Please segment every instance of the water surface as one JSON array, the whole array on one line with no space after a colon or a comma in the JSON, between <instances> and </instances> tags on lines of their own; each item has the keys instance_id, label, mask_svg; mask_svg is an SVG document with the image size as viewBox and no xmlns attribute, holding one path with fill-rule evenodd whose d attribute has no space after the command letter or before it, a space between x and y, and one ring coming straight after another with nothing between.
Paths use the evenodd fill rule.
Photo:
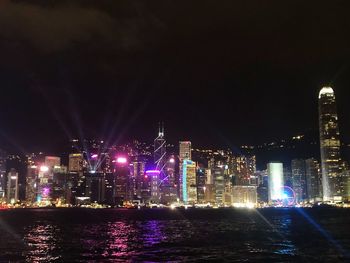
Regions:
<instances>
[{"instance_id":1,"label":"water surface","mask_svg":"<svg viewBox=\"0 0 350 263\"><path fill-rule=\"evenodd\" d=\"M327 261L338 262L349 260L350 242L350 209L262 209L258 210L222 209L200 209L178 210L157 209L141 210L107 209L15 209L0 212L0 262L18 261L35 262L163 262L210 262L214 261L229 262L323 262Z\"/></svg>"}]
</instances>

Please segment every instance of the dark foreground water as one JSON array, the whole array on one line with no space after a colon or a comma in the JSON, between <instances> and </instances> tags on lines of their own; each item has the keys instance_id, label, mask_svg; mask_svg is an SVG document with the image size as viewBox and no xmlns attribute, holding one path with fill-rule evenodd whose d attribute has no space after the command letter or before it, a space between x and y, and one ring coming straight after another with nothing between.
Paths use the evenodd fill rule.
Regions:
<instances>
[{"instance_id":1,"label":"dark foreground water","mask_svg":"<svg viewBox=\"0 0 350 263\"><path fill-rule=\"evenodd\" d=\"M107 209L103 210L79 209L23 209L0 211L0 262L131 262L158 262L162 261L173 262L193 261L202 262L236 262L334 262L349 261L350 241L350 209L269 209L255 210L221 209L167 210L166 209L140 210Z\"/></svg>"}]
</instances>

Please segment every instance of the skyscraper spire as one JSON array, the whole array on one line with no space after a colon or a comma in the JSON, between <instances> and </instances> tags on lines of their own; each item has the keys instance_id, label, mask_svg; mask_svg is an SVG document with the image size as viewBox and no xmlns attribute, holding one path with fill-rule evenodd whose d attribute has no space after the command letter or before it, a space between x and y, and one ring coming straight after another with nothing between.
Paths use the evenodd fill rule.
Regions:
<instances>
[{"instance_id":1,"label":"skyscraper spire","mask_svg":"<svg viewBox=\"0 0 350 263\"><path fill-rule=\"evenodd\" d=\"M334 92L331 87L323 87L319 93L319 120L320 142L321 161L322 169L323 200L326 201L334 200L334 196L342 196L342 191L341 189L342 185L340 170L340 137L338 123L338 119L336 107L336 102Z\"/></svg>"},{"instance_id":2,"label":"skyscraper spire","mask_svg":"<svg viewBox=\"0 0 350 263\"><path fill-rule=\"evenodd\" d=\"M164 122L159 122L159 128L158 137L164 137Z\"/></svg>"},{"instance_id":3,"label":"skyscraper spire","mask_svg":"<svg viewBox=\"0 0 350 263\"><path fill-rule=\"evenodd\" d=\"M164 135L164 124L163 122L159 122L159 125L158 136L154 141L154 162L156 166L156 169L160 171L164 176L164 170L166 163L166 141Z\"/></svg>"}]
</instances>

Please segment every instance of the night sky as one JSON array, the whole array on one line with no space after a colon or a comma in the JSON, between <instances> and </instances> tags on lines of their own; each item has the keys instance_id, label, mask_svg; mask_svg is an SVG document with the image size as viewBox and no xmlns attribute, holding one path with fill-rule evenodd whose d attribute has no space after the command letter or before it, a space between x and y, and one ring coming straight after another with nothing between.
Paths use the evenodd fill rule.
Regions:
<instances>
[{"instance_id":1,"label":"night sky","mask_svg":"<svg viewBox=\"0 0 350 263\"><path fill-rule=\"evenodd\" d=\"M157 133L158 121L164 120L167 139L174 143L180 140L191 140L194 146L228 146L259 143L318 129L317 116L317 98L319 88L323 85L332 84L336 93L342 138L349 142L350 126L348 119L350 115L350 36L349 1L231 1L142 1L68 0L16 1L0 0L0 146L22 151L39 150L51 150L72 138L95 138L121 142L134 138L151 141Z\"/></svg>"}]
</instances>

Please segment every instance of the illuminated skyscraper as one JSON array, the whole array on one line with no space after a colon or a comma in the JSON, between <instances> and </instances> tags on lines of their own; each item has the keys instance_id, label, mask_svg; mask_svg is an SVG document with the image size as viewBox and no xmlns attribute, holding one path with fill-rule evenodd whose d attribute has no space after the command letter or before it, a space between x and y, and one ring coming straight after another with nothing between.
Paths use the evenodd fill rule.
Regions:
<instances>
[{"instance_id":1,"label":"illuminated skyscraper","mask_svg":"<svg viewBox=\"0 0 350 263\"><path fill-rule=\"evenodd\" d=\"M126 203L128 201L130 201L129 196L130 182L129 177L130 173L129 168L129 164L127 158L123 157L119 157L116 159L115 176L115 201L117 205L122 205Z\"/></svg>"},{"instance_id":2,"label":"illuminated skyscraper","mask_svg":"<svg viewBox=\"0 0 350 263\"><path fill-rule=\"evenodd\" d=\"M71 172L82 172L83 168L83 155L80 153L72 153L74 154L69 154L69 160L68 171Z\"/></svg>"},{"instance_id":3,"label":"illuminated skyscraper","mask_svg":"<svg viewBox=\"0 0 350 263\"><path fill-rule=\"evenodd\" d=\"M180 190L181 200L186 204L193 203L197 202L197 197L196 176L196 164L192 161L186 159L182 161L182 164L180 182L181 185Z\"/></svg>"},{"instance_id":4,"label":"illuminated skyscraper","mask_svg":"<svg viewBox=\"0 0 350 263\"><path fill-rule=\"evenodd\" d=\"M51 202L52 180L53 182L53 170L49 168L49 167L45 165L41 165L39 169L38 175L37 188L38 193L37 197L37 201L40 203L41 202L47 204Z\"/></svg>"},{"instance_id":5,"label":"illuminated skyscraper","mask_svg":"<svg viewBox=\"0 0 350 263\"><path fill-rule=\"evenodd\" d=\"M205 197L205 191L206 177L205 168L200 166L197 169L197 175L196 173L197 179L196 177L197 185L197 201L200 203L204 203Z\"/></svg>"},{"instance_id":6,"label":"illuminated skyscraper","mask_svg":"<svg viewBox=\"0 0 350 263\"><path fill-rule=\"evenodd\" d=\"M7 157L5 152L1 150L0 151L0 201L1 201L5 198L6 180L6 157Z\"/></svg>"},{"instance_id":7,"label":"illuminated skyscraper","mask_svg":"<svg viewBox=\"0 0 350 263\"><path fill-rule=\"evenodd\" d=\"M38 193L37 191L38 183L38 167L34 165L30 165L27 167L26 184L26 201L30 204L32 204L36 202Z\"/></svg>"},{"instance_id":8,"label":"illuminated skyscraper","mask_svg":"<svg viewBox=\"0 0 350 263\"><path fill-rule=\"evenodd\" d=\"M60 157L52 156L45 156L45 164L49 169L53 169L55 166L59 166L61 165L61 161Z\"/></svg>"},{"instance_id":9,"label":"illuminated skyscraper","mask_svg":"<svg viewBox=\"0 0 350 263\"><path fill-rule=\"evenodd\" d=\"M86 181L85 197L89 198L90 202L94 202L101 203L105 201L105 184L106 186L104 174L90 171L87 171L85 175Z\"/></svg>"},{"instance_id":10,"label":"illuminated skyscraper","mask_svg":"<svg viewBox=\"0 0 350 263\"><path fill-rule=\"evenodd\" d=\"M306 173L305 165L305 161L302 159L293 159L291 163L292 173L292 187L296 194L296 201L299 202L304 201L307 197Z\"/></svg>"},{"instance_id":11,"label":"illuminated skyscraper","mask_svg":"<svg viewBox=\"0 0 350 263\"><path fill-rule=\"evenodd\" d=\"M283 175L283 164L281 163L268 163L267 167L268 173L268 199L269 203L273 203L275 202L283 199L283 182L284 184Z\"/></svg>"},{"instance_id":12,"label":"illuminated skyscraper","mask_svg":"<svg viewBox=\"0 0 350 263\"><path fill-rule=\"evenodd\" d=\"M167 161L166 167L165 172L166 170L166 176L163 180L161 184L161 203L166 204L170 204L177 201L178 195L178 183L179 185L178 173L176 173L176 167L177 163L176 159L174 155L170 155Z\"/></svg>"},{"instance_id":13,"label":"illuminated skyscraper","mask_svg":"<svg viewBox=\"0 0 350 263\"><path fill-rule=\"evenodd\" d=\"M217 205L222 205L224 202L225 181L225 177L224 172L225 172L224 167L220 166L221 167L216 167L213 169L212 170L214 183L215 195L215 201Z\"/></svg>"},{"instance_id":14,"label":"illuminated skyscraper","mask_svg":"<svg viewBox=\"0 0 350 263\"><path fill-rule=\"evenodd\" d=\"M18 200L18 174L15 169L10 169L12 170L8 173L7 186L7 202L12 204L17 202Z\"/></svg>"},{"instance_id":15,"label":"illuminated skyscraper","mask_svg":"<svg viewBox=\"0 0 350 263\"><path fill-rule=\"evenodd\" d=\"M154 162L156 166L156 169L160 171L161 173L161 177L164 177L165 172L164 170L166 163L166 141L164 135L164 128L163 124L160 124L159 129L158 136L154 141Z\"/></svg>"},{"instance_id":16,"label":"illuminated skyscraper","mask_svg":"<svg viewBox=\"0 0 350 263\"><path fill-rule=\"evenodd\" d=\"M195 163L191 160L191 142L189 141L180 141L179 144L179 161L180 178L179 176L180 185L179 189L180 199L186 204L197 199L197 194L189 196L190 189L190 185L194 186L196 193L196 167Z\"/></svg>"},{"instance_id":17,"label":"illuminated skyscraper","mask_svg":"<svg viewBox=\"0 0 350 263\"><path fill-rule=\"evenodd\" d=\"M142 185L145 178L145 161L137 159L132 162L131 177L131 183L130 181L132 199L136 199L141 200Z\"/></svg>"},{"instance_id":18,"label":"illuminated skyscraper","mask_svg":"<svg viewBox=\"0 0 350 263\"><path fill-rule=\"evenodd\" d=\"M255 205L257 202L257 187L255 186L233 186L233 189L232 194L233 192L232 199L232 203L237 204L242 204L246 205L248 204Z\"/></svg>"},{"instance_id":19,"label":"illuminated skyscraper","mask_svg":"<svg viewBox=\"0 0 350 263\"><path fill-rule=\"evenodd\" d=\"M322 177L323 199L324 201L333 200L335 196L341 196L341 188L340 157L340 141L336 103L334 92L331 87L323 87L319 93L319 120L320 142Z\"/></svg>"},{"instance_id":20,"label":"illuminated skyscraper","mask_svg":"<svg viewBox=\"0 0 350 263\"><path fill-rule=\"evenodd\" d=\"M151 185L151 202L153 203L157 203L157 205L160 201L160 180L159 175L160 177L160 171L158 170L150 170L146 171L146 176L150 177Z\"/></svg>"},{"instance_id":21,"label":"illuminated skyscraper","mask_svg":"<svg viewBox=\"0 0 350 263\"><path fill-rule=\"evenodd\" d=\"M256 157L254 156L237 156L239 157L235 158L234 166L235 184L238 185L248 185L252 184L256 185L258 183L255 181L256 163Z\"/></svg>"},{"instance_id":22,"label":"illuminated skyscraper","mask_svg":"<svg viewBox=\"0 0 350 263\"><path fill-rule=\"evenodd\" d=\"M185 159L191 160L191 142L189 141L180 141L179 144L179 156L180 162Z\"/></svg>"},{"instance_id":23,"label":"illuminated skyscraper","mask_svg":"<svg viewBox=\"0 0 350 263\"><path fill-rule=\"evenodd\" d=\"M322 192L321 189L321 184L320 167L319 163L314 158L310 158L305 161L306 165L306 175L307 189L307 193L309 201L320 201Z\"/></svg>"}]
</instances>

